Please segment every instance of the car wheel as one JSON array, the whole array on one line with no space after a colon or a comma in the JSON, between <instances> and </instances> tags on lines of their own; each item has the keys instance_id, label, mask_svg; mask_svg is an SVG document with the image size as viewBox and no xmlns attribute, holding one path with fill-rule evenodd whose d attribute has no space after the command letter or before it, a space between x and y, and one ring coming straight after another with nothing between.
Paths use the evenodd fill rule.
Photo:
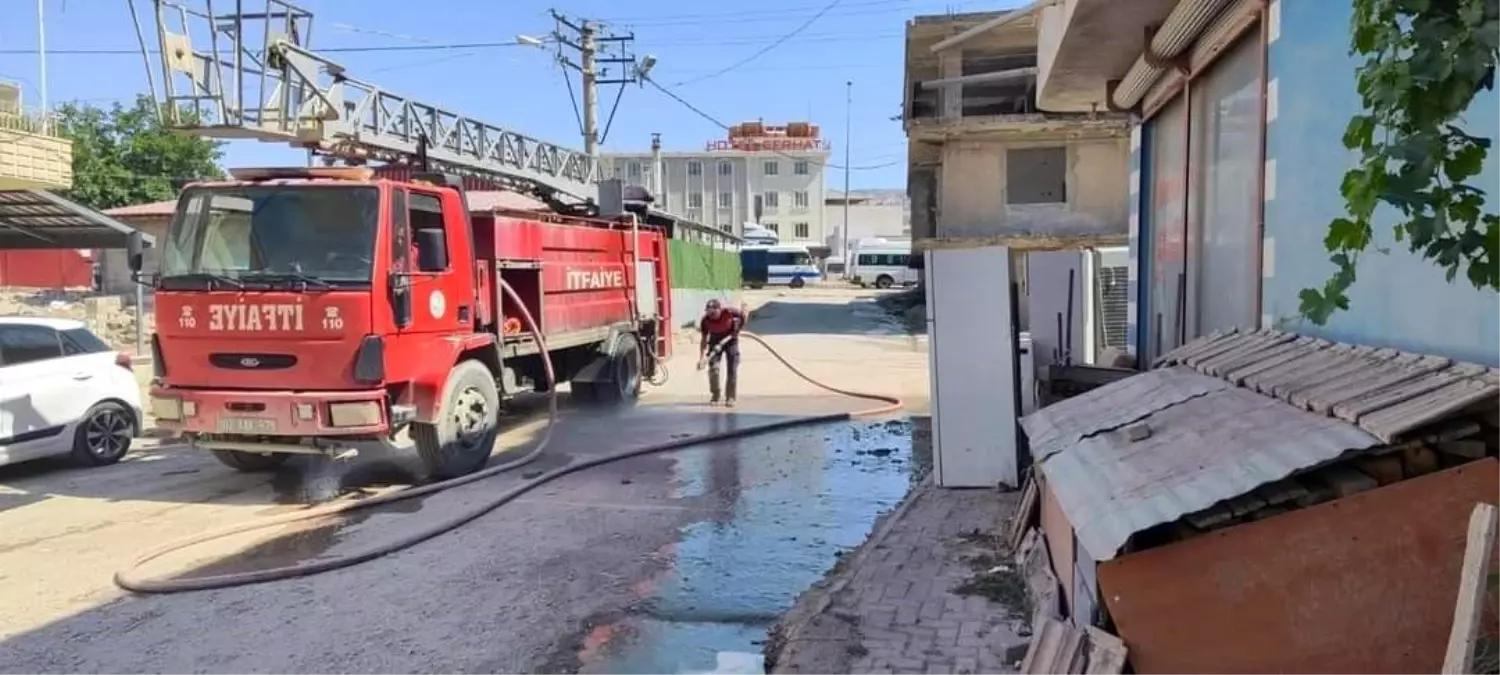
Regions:
<instances>
[{"instance_id":1,"label":"car wheel","mask_svg":"<svg viewBox=\"0 0 1500 675\"><path fill-rule=\"evenodd\" d=\"M804 287L805 285L803 278L799 277L795 277L789 284L790 288L795 289L799 289Z\"/></svg>"},{"instance_id":2,"label":"car wheel","mask_svg":"<svg viewBox=\"0 0 1500 675\"><path fill-rule=\"evenodd\" d=\"M891 276L882 275L877 278L875 284L878 289L890 289L894 284L894 280Z\"/></svg>"},{"instance_id":3,"label":"car wheel","mask_svg":"<svg viewBox=\"0 0 1500 675\"><path fill-rule=\"evenodd\" d=\"M88 466L103 466L117 463L129 450L135 434L136 425L132 415L123 405L111 402L103 402L92 407L80 422L75 432L72 455L75 460Z\"/></svg>"}]
</instances>

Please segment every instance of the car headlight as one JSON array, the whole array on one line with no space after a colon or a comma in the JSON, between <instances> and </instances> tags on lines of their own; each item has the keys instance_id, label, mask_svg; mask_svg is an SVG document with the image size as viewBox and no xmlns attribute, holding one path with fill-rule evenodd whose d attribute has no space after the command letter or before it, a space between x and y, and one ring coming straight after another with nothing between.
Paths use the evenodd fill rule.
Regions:
<instances>
[{"instance_id":1,"label":"car headlight","mask_svg":"<svg viewBox=\"0 0 1500 675\"><path fill-rule=\"evenodd\" d=\"M364 402L329 403L330 424L335 427L348 427L371 426L380 424L382 420L381 407L378 402L368 401Z\"/></svg>"}]
</instances>

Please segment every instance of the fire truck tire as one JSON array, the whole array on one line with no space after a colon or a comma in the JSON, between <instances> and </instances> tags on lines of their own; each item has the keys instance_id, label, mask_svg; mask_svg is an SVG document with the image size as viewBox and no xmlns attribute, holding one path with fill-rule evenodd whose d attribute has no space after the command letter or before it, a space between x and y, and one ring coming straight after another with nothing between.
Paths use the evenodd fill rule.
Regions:
<instances>
[{"instance_id":1,"label":"fire truck tire","mask_svg":"<svg viewBox=\"0 0 1500 675\"><path fill-rule=\"evenodd\" d=\"M244 472L264 472L274 470L289 460L292 455L283 453L256 453L228 450L212 450L212 454L221 463L231 468Z\"/></svg>"},{"instance_id":2,"label":"fire truck tire","mask_svg":"<svg viewBox=\"0 0 1500 675\"><path fill-rule=\"evenodd\" d=\"M642 386L640 342L634 333L621 333L615 339L609 363L611 379L607 382L595 383L593 387L598 401L614 404L631 404L637 400Z\"/></svg>"},{"instance_id":3,"label":"fire truck tire","mask_svg":"<svg viewBox=\"0 0 1500 675\"><path fill-rule=\"evenodd\" d=\"M449 374L437 423L415 423L411 424L411 435L419 455L429 473L438 478L462 476L480 470L488 461L499 430L500 395L493 374L480 362L473 360L461 361Z\"/></svg>"}]
</instances>

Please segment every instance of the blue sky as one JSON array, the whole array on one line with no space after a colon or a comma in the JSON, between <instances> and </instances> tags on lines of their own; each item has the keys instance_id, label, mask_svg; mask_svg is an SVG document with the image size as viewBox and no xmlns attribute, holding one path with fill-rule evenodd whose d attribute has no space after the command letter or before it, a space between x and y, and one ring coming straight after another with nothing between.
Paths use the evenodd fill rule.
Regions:
<instances>
[{"instance_id":1,"label":"blue sky","mask_svg":"<svg viewBox=\"0 0 1500 675\"><path fill-rule=\"evenodd\" d=\"M836 144L831 161L842 165L846 80L853 80L852 166L894 165L851 173L853 188L904 188L904 137L897 117L901 102L904 21L916 14L994 10L1019 4L1012 0L842 0L801 33L752 62L722 75L673 87L682 98L724 122L811 120ZM503 42L521 34L544 37L554 28L547 9L604 21L617 32L635 32L635 52L656 56L655 79L668 86L717 72L797 29L829 4L829 0L699 3L682 0L352 0L304 0L299 4L315 13L313 48ZM582 146L564 76L547 51L528 46L466 50L340 53L336 56L352 76L374 82L386 89L565 145ZM140 55L66 54L67 49L136 48L126 0L46 0L48 86L51 102L78 100L103 105L147 90ZM659 92L631 85L625 92L604 150L646 148L652 132L661 132L666 149L692 149L724 134L718 127ZM9 10L0 30L0 76L23 83L29 105L38 102L39 71L35 0L4 0ZM226 165L300 164L306 155L283 146L241 141L228 148ZM601 121L606 117L615 89L601 88ZM826 177L831 188L842 187L843 172L830 168ZM234 0L221 0L214 8L221 12ZM245 0L246 11L263 3Z\"/></svg>"}]
</instances>

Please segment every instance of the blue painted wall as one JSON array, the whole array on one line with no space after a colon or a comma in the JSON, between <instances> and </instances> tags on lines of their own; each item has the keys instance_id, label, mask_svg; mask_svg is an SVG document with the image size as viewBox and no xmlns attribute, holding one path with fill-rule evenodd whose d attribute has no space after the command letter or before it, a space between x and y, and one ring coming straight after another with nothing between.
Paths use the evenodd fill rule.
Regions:
<instances>
[{"instance_id":1,"label":"blue painted wall","mask_svg":"<svg viewBox=\"0 0 1500 675\"><path fill-rule=\"evenodd\" d=\"M1377 224L1376 243L1390 249L1389 256L1370 251L1361 258L1357 281L1350 293L1351 309L1337 314L1323 328L1297 319L1300 289L1321 286L1333 270L1321 243L1328 223L1345 212L1339 187L1344 171L1355 164L1355 157L1340 142L1347 120L1360 110L1354 71L1359 61L1348 55L1350 4L1347 0L1280 0L1279 36L1274 33L1268 52L1269 77L1275 82L1277 114L1267 129L1267 158L1274 161L1274 193L1266 203L1266 253L1275 260L1263 283L1263 315L1293 330L1341 341L1397 348L1500 366L1500 297L1493 291L1477 291L1460 275L1450 285L1439 268L1407 251L1391 237L1391 212ZM1491 91L1482 93L1469 111L1464 125L1472 134L1494 134L1500 123L1500 95ZM1474 184L1489 192L1488 211L1500 211L1500 150L1492 149L1482 177Z\"/></svg>"},{"instance_id":2,"label":"blue painted wall","mask_svg":"<svg viewBox=\"0 0 1500 675\"><path fill-rule=\"evenodd\" d=\"M1142 343L1138 327L1141 307L1140 303L1139 280L1146 277L1142 276L1143 264L1141 242L1142 221L1143 187L1142 159L1145 155L1145 143L1144 130L1140 125L1132 129L1128 179L1130 183L1128 191L1129 206L1128 211L1128 242L1130 257L1127 269L1127 352L1136 355L1142 354Z\"/></svg>"}]
</instances>

